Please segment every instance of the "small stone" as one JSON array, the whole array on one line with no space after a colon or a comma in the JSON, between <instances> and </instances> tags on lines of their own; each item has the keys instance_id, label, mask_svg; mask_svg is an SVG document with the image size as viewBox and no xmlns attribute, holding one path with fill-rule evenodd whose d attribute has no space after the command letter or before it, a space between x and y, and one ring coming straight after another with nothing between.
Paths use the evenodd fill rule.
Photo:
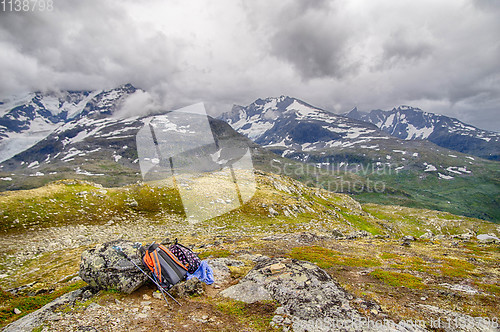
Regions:
<instances>
[{"instance_id":1,"label":"small stone","mask_svg":"<svg viewBox=\"0 0 500 332\"><path fill-rule=\"evenodd\" d=\"M275 274L279 273L285 269L287 267L284 264L278 263L277 264L273 264L270 266L269 267L271 274Z\"/></svg>"},{"instance_id":2,"label":"small stone","mask_svg":"<svg viewBox=\"0 0 500 332\"><path fill-rule=\"evenodd\" d=\"M283 315L285 314L285 310L283 306L278 307L275 311L275 314L278 315Z\"/></svg>"},{"instance_id":3,"label":"small stone","mask_svg":"<svg viewBox=\"0 0 500 332\"><path fill-rule=\"evenodd\" d=\"M151 304L151 301L141 301L141 306L147 306Z\"/></svg>"},{"instance_id":4,"label":"small stone","mask_svg":"<svg viewBox=\"0 0 500 332\"><path fill-rule=\"evenodd\" d=\"M16 314L17 315L22 313L22 311L20 309L16 308L14 308L14 314Z\"/></svg>"},{"instance_id":5,"label":"small stone","mask_svg":"<svg viewBox=\"0 0 500 332\"><path fill-rule=\"evenodd\" d=\"M220 285L216 284L213 286L215 289L219 289L222 287Z\"/></svg>"},{"instance_id":6,"label":"small stone","mask_svg":"<svg viewBox=\"0 0 500 332\"><path fill-rule=\"evenodd\" d=\"M150 300L151 298L149 295L145 294L143 296L144 301L145 300Z\"/></svg>"},{"instance_id":7,"label":"small stone","mask_svg":"<svg viewBox=\"0 0 500 332\"><path fill-rule=\"evenodd\" d=\"M176 297L197 296L203 295L205 292L203 285L203 283L196 278L192 278L186 281L180 282L170 289L170 294Z\"/></svg>"},{"instance_id":8,"label":"small stone","mask_svg":"<svg viewBox=\"0 0 500 332\"><path fill-rule=\"evenodd\" d=\"M94 302L93 302L89 304L86 309L88 311L96 310L100 310L102 307L102 306Z\"/></svg>"},{"instance_id":9,"label":"small stone","mask_svg":"<svg viewBox=\"0 0 500 332\"><path fill-rule=\"evenodd\" d=\"M378 315L379 314L378 310L374 309L371 309L370 312L374 315Z\"/></svg>"},{"instance_id":10,"label":"small stone","mask_svg":"<svg viewBox=\"0 0 500 332\"><path fill-rule=\"evenodd\" d=\"M162 296L160 292L156 291L157 292L153 292L152 295L153 298L161 300L162 298Z\"/></svg>"},{"instance_id":11,"label":"small stone","mask_svg":"<svg viewBox=\"0 0 500 332\"><path fill-rule=\"evenodd\" d=\"M421 297L422 302L423 301L426 301L428 299L425 297Z\"/></svg>"},{"instance_id":12,"label":"small stone","mask_svg":"<svg viewBox=\"0 0 500 332\"><path fill-rule=\"evenodd\" d=\"M90 290L86 290L82 295L83 299L88 299L92 297L93 295L91 291Z\"/></svg>"},{"instance_id":13,"label":"small stone","mask_svg":"<svg viewBox=\"0 0 500 332\"><path fill-rule=\"evenodd\" d=\"M136 319L144 319L148 317L148 314L146 313L140 313L136 315Z\"/></svg>"},{"instance_id":14,"label":"small stone","mask_svg":"<svg viewBox=\"0 0 500 332\"><path fill-rule=\"evenodd\" d=\"M411 246L411 241L409 240L404 240L402 244L401 242L401 246L405 246L407 247Z\"/></svg>"},{"instance_id":15,"label":"small stone","mask_svg":"<svg viewBox=\"0 0 500 332\"><path fill-rule=\"evenodd\" d=\"M275 315L272 319L272 323L273 321L276 325L277 324L283 323L282 322L284 318L283 317L279 315Z\"/></svg>"}]
</instances>

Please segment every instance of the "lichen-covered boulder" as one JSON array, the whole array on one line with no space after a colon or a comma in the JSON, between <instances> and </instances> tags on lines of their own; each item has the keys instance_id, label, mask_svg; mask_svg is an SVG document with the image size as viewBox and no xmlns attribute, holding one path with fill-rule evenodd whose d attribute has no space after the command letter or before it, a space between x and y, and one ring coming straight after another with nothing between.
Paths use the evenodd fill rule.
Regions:
<instances>
[{"instance_id":1,"label":"lichen-covered boulder","mask_svg":"<svg viewBox=\"0 0 500 332\"><path fill-rule=\"evenodd\" d=\"M79 273L80 277L92 287L98 289L114 289L126 293L131 293L143 285L149 279L142 272L127 259L119 254L112 246L119 246L127 256L135 262L138 266L142 268L142 264L141 259L137 251L133 246L133 242L121 240L116 240L97 245L95 248L87 250L82 253Z\"/></svg>"},{"instance_id":2,"label":"lichen-covered boulder","mask_svg":"<svg viewBox=\"0 0 500 332\"><path fill-rule=\"evenodd\" d=\"M276 328L280 328L286 331L302 332L309 331L378 331L426 331L418 326L409 328L400 324L389 326L371 327L362 324L367 320L350 302L354 297L347 292L324 271L312 263L290 259L276 258L269 258L258 263L239 283L228 288L221 292L222 296L249 303L273 300L280 305L276 310L271 325Z\"/></svg>"},{"instance_id":3,"label":"lichen-covered boulder","mask_svg":"<svg viewBox=\"0 0 500 332\"><path fill-rule=\"evenodd\" d=\"M200 296L205 294L205 288L203 283L194 277L186 281L182 281L174 286L168 292L175 297L179 297Z\"/></svg>"}]
</instances>

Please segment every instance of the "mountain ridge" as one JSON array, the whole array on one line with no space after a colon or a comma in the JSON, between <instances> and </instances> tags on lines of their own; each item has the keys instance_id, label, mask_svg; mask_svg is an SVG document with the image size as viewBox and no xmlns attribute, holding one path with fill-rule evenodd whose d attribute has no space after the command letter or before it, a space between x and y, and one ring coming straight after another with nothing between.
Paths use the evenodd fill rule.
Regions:
<instances>
[{"instance_id":1,"label":"mountain ridge","mask_svg":"<svg viewBox=\"0 0 500 332\"><path fill-rule=\"evenodd\" d=\"M367 112L361 112L355 108L344 115L346 116L355 119L371 123L391 135L405 140L426 139L440 146L461 152L493 160L500 160L500 133L484 130L465 123L455 118L423 111L419 108L403 105L388 111L378 109Z\"/></svg>"},{"instance_id":2,"label":"mountain ridge","mask_svg":"<svg viewBox=\"0 0 500 332\"><path fill-rule=\"evenodd\" d=\"M497 205L500 192L497 162L482 159L441 147L427 140L405 140L392 136L371 123L331 113L291 97L282 96L275 98L259 99L247 106L235 105L231 111L220 116L236 130L277 155L314 166L313 170L294 175L284 166L274 164L274 173L278 171L329 190L352 193L363 202L381 202L416 207L432 206L432 208L493 220L499 220ZM373 182L386 185L383 192L375 192L370 186ZM481 209L476 209L477 204L481 205ZM358 187L353 189L355 183Z\"/></svg>"},{"instance_id":3,"label":"mountain ridge","mask_svg":"<svg viewBox=\"0 0 500 332\"><path fill-rule=\"evenodd\" d=\"M61 126L72 121L81 119L83 117L100 117L104 114L111 114L117 109L124 98L139 90L130 84L125 84L117 88L108 90L82 91L66 91L47 93L35 92L17 100L5 101L0 106L0 162L7 160L41 141Z\"/></svg>"}]
</instances>

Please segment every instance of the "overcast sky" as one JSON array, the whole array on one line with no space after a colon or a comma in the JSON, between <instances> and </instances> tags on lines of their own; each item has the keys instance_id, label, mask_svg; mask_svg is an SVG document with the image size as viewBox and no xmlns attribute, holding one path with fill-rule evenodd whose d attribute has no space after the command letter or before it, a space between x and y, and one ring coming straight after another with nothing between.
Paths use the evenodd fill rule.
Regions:
<instances>
[{"instance_id":1,"label":"overcast sky","mask_svg":"<svg viewBox=\"0 0 500 332\"><path fill-rule=\"evenodd\" d=\"M485 129L500 131L500 0L358 0L330 1L308 0L250 0L246 1L224 0L175 1L171 0L54 0L54 12L0 13L0 96L37 90L110 88L129 82L148 91L148 95L138 96L137 113L149 108L143 104L152 101L163 104L167 109L204 101L212 113L228 111L233 103L246 105L258 98L283 95L293 96L316 106L339 113L347 112L356 106L361 110L388 109L401 104L416 106L428 111L451 116Z\"/></svg>"}]
</instances>

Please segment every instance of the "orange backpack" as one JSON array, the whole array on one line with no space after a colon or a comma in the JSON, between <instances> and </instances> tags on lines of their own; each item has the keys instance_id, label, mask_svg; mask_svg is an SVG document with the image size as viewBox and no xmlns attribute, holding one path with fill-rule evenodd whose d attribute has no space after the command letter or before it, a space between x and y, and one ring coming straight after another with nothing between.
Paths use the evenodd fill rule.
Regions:
<instances>
[{"instance_id":1,"label":"orange backpack","mask_svg":"<svg viewBox=\"0 0 500 332\"><path fill-rule=\"evenodd\" d=\"M180 281L184 280L189 269L182 263L178 259L169 249L162 245L153 242L145 251L143 258L143 261L146 267L151 271L153 276L163 288L169 289Z\"/></svg>"}]
</instances>

